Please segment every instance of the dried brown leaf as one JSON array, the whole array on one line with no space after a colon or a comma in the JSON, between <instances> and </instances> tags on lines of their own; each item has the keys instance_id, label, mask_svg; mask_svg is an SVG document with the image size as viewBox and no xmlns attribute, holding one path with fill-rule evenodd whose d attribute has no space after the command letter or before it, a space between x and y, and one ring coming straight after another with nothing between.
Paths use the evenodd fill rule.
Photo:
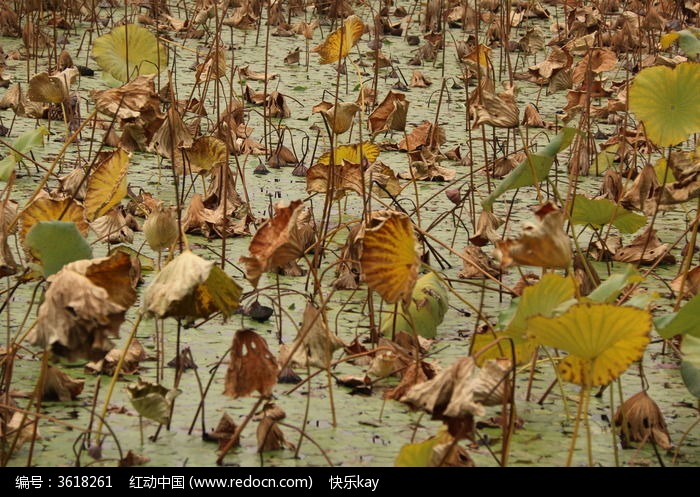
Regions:
<instances>
[{"instance_id":1,"label":"dried brown leaf","mask_svg":"<svg viewBox=\"0 0 700 497\"><path fill-rule=\"evenodd\" d=\"M264 398L272 395L272 389L277 382L278 370L278 364L268 347L266 342L253 329L242 329L235 333L230 354L230 360L226 376L226 382L224 394L236 398L247 396L257 390Z\"/></svg>"}]
</instances>

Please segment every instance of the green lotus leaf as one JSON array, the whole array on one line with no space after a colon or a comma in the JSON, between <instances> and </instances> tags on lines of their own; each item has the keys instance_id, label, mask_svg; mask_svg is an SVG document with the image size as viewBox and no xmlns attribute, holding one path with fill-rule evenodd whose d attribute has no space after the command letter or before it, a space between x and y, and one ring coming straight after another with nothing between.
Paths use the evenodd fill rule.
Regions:
<instances>
[{"instance_id":1,"label":"green lotus leaf","mask_svg":"<svg viewBox=\"0 0 700 497\"><path fill-rule=\"evenodd\" d=\"M96 39L93 46L93 56L100 68L117 80L125 82L139 75L156 74L168 66L168 54L166 49L148 29L135 25L123 25L115 28L109 33Z\"/></svg>"},{"instance_id":2,"label":"green lotus leaf","mask_svg":"<svg viewBox=\"0 0 700 497\"><path fill-rule=\"evenodd\" d=\"M630 110L643 122L647 137L657 145L663 147L676 145L688 139L692 134L700 132L700 95L698 91L700 84L700 64L687 62L678 65L674 69L664 66L656 66L642 70L635 78L630 88L628 97Z\"/></svg>"},{"instance_id":3,"label":"green lotus leaf","mask_svg":"<svg viewBox=\"0 0 700 497\"><path fill-rule=\"evenodd\" d=\"M576 195L571 215L571 222L575 224L589 224L595 228L599 228L606 224L611 224L615 226L623 233L631 234L637 231L646 224L646 217L642 215L631 212L612 201L607 199L589 199L582 195Z\"/></svg>"}]
</instances>

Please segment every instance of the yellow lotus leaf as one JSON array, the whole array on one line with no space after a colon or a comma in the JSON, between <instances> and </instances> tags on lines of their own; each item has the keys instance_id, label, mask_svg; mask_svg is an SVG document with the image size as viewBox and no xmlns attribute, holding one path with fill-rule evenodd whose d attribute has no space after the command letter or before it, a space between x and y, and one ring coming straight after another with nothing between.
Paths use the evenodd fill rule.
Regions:
<instances>
[{"instance_id":1,"label":"yellow lotus leaf","mask_svg":"<svg viewBox=\"0 0 700 497\"><path fill-rule=\"evenodd\" d=\"M664 66L656 66L644 69L636 76L630 88L628 97L630 110L643 122L647 137L657 145L663 147L675 145L688 139L692 134L700 132L700 97L697 90L700 86L700 64L689 62L678 64L674 69Z\"/></svg>"},{"instance_id":2,"label":"yellow lotus leaf","mask_svg":"<svg viewBox=\"0 0 700 497\"><path fill-rule=\"evenodd\" d=\"M185 150L185 154L189 162L189 169L192 173L199 174L205 174L215 167L221 165L227 164L229 155L226 145L222 140L212 136L202 136L195 140L190 148Z\"/></svg>"},{"instance_id":3,"label":"yellow lotus leaf","mask_svg":"<svg viewBox=\"0 0 700 497\"><path fill-rule=\"evenodd\" d=\"M20 217L21 228L20 231L20 239L23 245L27 234L33 225L41 221L53 221L57 220L75 223L77 228L81 235L86 236L90 227L85 219L84 207L70 198L59 200L44 197L36 199L24 209Z\"/></svg>"},{"instance_id":4,"label":"yellow lotus leaf","mask_svg":"<svg viewBox=\"0 0 700 497\"><path fill-rule=\"evenodd\" d=\"M129 162L129 155L124 149L120 148L112 152L107 153L105 158L94 168L87 181L87 191L85 197L86 218L91 221L103 215L122 200L127 194L127 174Z\"/></svg>"},{"instance_id":5,"label":"yellow lotus leaf","mask_svg":"<svg viewBox=\"0 0 700 497\"><path fill-rule=\"evenodd\" d=\"M352 15L345 20L343 26L329 35L324 42L312 49L312 52L317 52L320 56L320 64L327 64L335 62L347 56L352 48L358 43L364 32L365 26L361 19L357 15Z\"/></svg>"},{"instance_id":6,"label":"yellow lotus leaf","mask_svg":"<svg viewBox=\"0 0 700 497\"><path fill-rule=\"evenodd\" d=\"M539 344L565 351L569 354L558 365L559 373L564 380L586 387L606 385L618 377L635 361L641 358L650 339L649 335L652 324L650 312L642 309L608 304L582 303L570 307L568 311L556 317L550 318L539 316L528 319L528 335L534 338Z\"/></svg>"},{"instance_id":7,"label":"yellow lotus leaf","mask_svg":"<svg viewBox=\"0 0 700 497\"><path fill-rule=\"evenodd\" d=\"M263 397L269 397L272 393L272 389L277 382L278 370L277 361L270 351L264 339L251 329L242 329L235 332L230 355L230 360L226 376L224 394L235 398L247 396L257 390Z\"/></svg>"},{"instance_id":8,"label":"yellow lotus leaf","mask_svg":"<svg viewBox=\"0 0 700 497\"><path fill-rule=\"evenodd\" d=\"M365 230L361 260L362 273L365 281L370 288L379 293L386 302L395 303L400 300L407 304L410 300L416 282L420 260L416 247L416 239L412 223L407 215L401 213L389 211L383 221L379 225Z\"/></svg>"},{"instance_id":9,"label":"yellow lotus leaf","mask_svg":"<svg viewBox=\"0 0 700 497\"><path fill-rule=\"evenodd\" d=\"M63 72L50 76L45 72L40 73L32 77L29 82L29 87L27 91L27 98L32 101L36 102L55 103L62 103L69 95L70 84L78 77L79 73L78 68L72 67L64 70Z\"/></svg>"},{"instance_id":10,"label":"yellow lotus leaf","mask_svg":"<svg viewBox=\"0 0 700 497\"><path fill-rule=\"evenodd\" d=\"M371 142L363 142L359 143L342 145L334 149L333 160L334 165L342 165L344 161L355 164L361 164L363 158L370 163L374 162L379 155L380 151L379 146ZM317 164L329 165L331 161L331 156L330 152L326 152L318 159Z\"/></svg>"},{"instance_id":11,"label":"yellow lotus leaf","mask_svg":"<svg viewBox=\"0 0 700 497\"><path fill-rule=\"evenodd\" d=\"M303 204L302 200L295 200L286 207L279 205L275 206L275 214L258 229L251 242L249 248L250 256L244 256L239 259L246 267L246 277L255 287L262 273L284 265L302 256L305 250L303 243L298 234L296 220L303 210Z\"/></svg>"},{"instance_id":12,"label":"yellow lotus leaf","mask_svg":"<svg viewBox=\"0 0 700 497\"><path fill-rule=\"evenodd\" d=\"M168 53L166 49L148 29L135 25L122 25L112 29L111 32L96 39L94 43L92 53L95 60L100 67L114 78L124 83L136 75L157 74L168 66Z\"/></svg>"},{"instance_id":13,"label":"yellow lotus leaf","mask_svg":"<svg viewBox=\"0 0 700 497\"><path fill-rule=\"evenodd\" d=\"M170 262L157 276L145 292L143 308L148 315L162 318L170 316L189 319L206 318L216 312L220 312L226 317L232 314L238 307L242 288L212 261L207 261L188 250L183 252Z\"/></svg>"}]
</instances>

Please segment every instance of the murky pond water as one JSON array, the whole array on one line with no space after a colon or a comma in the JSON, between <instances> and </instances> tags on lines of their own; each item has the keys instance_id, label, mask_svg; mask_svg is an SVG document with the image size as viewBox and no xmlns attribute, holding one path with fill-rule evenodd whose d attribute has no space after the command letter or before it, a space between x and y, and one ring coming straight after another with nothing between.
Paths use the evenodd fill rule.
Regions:
<instances>
[{"instance_id":1,"label":"murky pond water","mask_svg":"<svg viewBox=\"0 0 700 497\"><path fill-rule=\"evenodd\" d=\"M217 444L203 440L202 430L211 431L225 412L238 423L248 414L256 399L232 399L223 395L226 364L219 365L237 329L250 326L266 339L274 353L295 337L311 286L305 277L266 275L259 281L261 303L273 302L283 313L262 324L237 314L224 323L218 318L179 332L182 345L188 346L198 367L183 373L169 431L138 417L126 394L126 381L135 381L137 375L128 375L117 386L105 421L111 433L102 446L102 461L94 461L80 443L81 432L98 422L91 416L93 401L99 413L110 378L86 374L83 363L61 365L66 372L87 382L81 395L74 402L43 402L39 433L31 463L42 466L100 464L114 465L129 449L144 455L156 466L214 466L217 455ZM369 397L351 392L320 374L291 394L292 385L277 384L273 400L287 412L284 422L304 431L313 442L302 440L294 428L282 427L288 442L303 444L296 458L292 449L258 454L254 421L242 432L241 447L230 451L225 462L242 466L305 466L309 465L392 466L402 445L434 435L442 425L396 401L383 401L383 390L398 383L396 378L378 381ZM466 208L447 215L454 207L442 190L458 187L467 192L472 184L476 206L490 191L482 166L489 161L523 145L520 131L484 130L485 146L480 127L469 131L466 121L467 91L475 89L473 79L465 90L454 42L466 38L461 29L449 28L444 54L417 67L407 64L417 51L401 37L386 37L383 49L394 66L380 69L377 87L379 102L391 88L407 83L416 68L433 81L432 86L403 88L410 103L407 132L425 120L438 122L445 130L444 152L459 146L464 157L472 156L473 165L446 159L440 165L455 169L455 182L419 182L415 191L409 183L400 196L400 205L410 213L420 203L421 228L440 220L429 233L459 252L467 245L480 210ZM292 117L272 122L288 130L284 143L306 157L306 166L329 147L321 117L310 110L323 100L333 100L337 75L334 64L319 66L316 54L309 52L309 67L305 66L305 52L326 37L330 26L322 24L307 44L302 36L266 38L264 23L260 32L224 28L221 41L234 47L226 54L228 65L262 71L268 55L268 72L280 75L268 83L268 90L285 94ZM547 393L554 377L550 363L543 361L538 363L529 402L526 398L529 368L522 368L517 380L516 405L522 424L511 441L510 465L562 465L566 460L578 398L577 386L554 387L541 404L535 402ZM643 363L650 394L665 415L672 441L678 443L697 416L696 401L682 384L676 357L662 354L662 340L655 340L648 348ZM270 204L308 198L305 179L291 175L292 168L270 169L267 175L252 174L265 157L240 155L239 159L253 217L269 217ZM347 343L368 337L369 318L365 290L331 292L333 271L325 271L322 282L325 295L331 294L328 309L331 330ZM476 326L476 316L454 297L428 359L443 368L469 353L470 336ZM133 153L128 178L132 191L140 188L169 203L176 199L171 170L152 153ZM463 262L444 247L435 248L446 264L442 275L455 282L453 290L492 319L509 304L511 297L456 278ZM201 40L177 40L170 45L178 98L201 91L192 66L203 61L210 47ZM604 466L615 464L608 391L589 405L593 461ZM339 80L339 99L355 101L361 83L372 84L371 60L364 55L370 35L365 34ZM494 205L498 215L512 214L505 232L513 236L538 202L533 188L506 194ZM565 92L546 96L536 84L519 82L518 106L536 102L544 121L555 123L564 104ZM15 293L0 318L10 328L0 338L22 334L34 286L30 283ZM20 394L31 392L41 368L31 349L21 350L14 365L12 385ZM149 381L156 381L156 321L144 320L136 333L151 359L142 362L137 376ZM225 240L226 272L250 292L239 257L247 253L250 236ZM487 427L478 430L483 442L467 449L477 465L494 466L498 460L485 445L489 440L499 451L501 430ZM674 241L685 228L691 207L661 215L656 225L663 241ZM330 218L333 226L362 217L361 197L351 193L334 205ZM72 57L97 69L80 40L91 23L82 21L65 34ZM23 206L42 175L30 165L16 181L11 197ZM677 464L700 465L699 433L697 428L684 438ZM659 280L671 280L677 267L656 269L644 287L660 292L659 306L668 308L669 289ZM222 241L187 235L192 250L208 259L221 261ZM62 123L54 121L48 144L32 153L44 165L59 152L63 136ZM78 83L84 116L93 108L88 90L108 88L98 69L95 77L82 77ZM654 450L648 444L639 451L619 451L620 464L658 465ZM68 147L64 172L99 144L90 142L90 132L84 131L79 144ZM178 327L173 319L163 320L166 361L175 356ZM383 151L379 158L397 173L408 171L408 155L397 151ZM10 139L35 126L35 120L17 118L8 110L0 112L3 124L13 123ZM260 107L249 106L246 123L253 129L253 139L264 142L264 126ZM3 76L26 84L26 61L9 59ZM639 391L642 383L635 365L621 379L625 398ZM519 72L544 58L543 50L534 55L511 54ZM363 374L367 367L341 362L332 372L334 377ZM532 24L548 28L550 20L529 20L512 29L511 38L521 37ZM157 260L141 232L136 232L132 247ZM560 192L567 191L566 159L557 166L556 181ZM600 177L582 178L577 188L593 194L598 188ZM350 144L369 134L356 124L341 140ZM10 466L27 464L28 443L9 460ZM297 46L301 49L300 65L285 65L283 58ZM121 346L136 316L139 299L121 329ZM124 10L100 8L100 19L121 19ZM7 54L22 45L16 38L1 38L0 44ZM204 99L211 114L202 126L206 127L216 120L211 90ZM584 437L578 443L573 463L586 463ZM324 199L318 193L308 201L320 219ZM376 136L375 140L395 143L403 139L402 132ZM203 392L213 374L201 417L194 418ZM170 387L174 382L173 368L166 368L161 384ZM521 276L515 269L502 278L511 287ZM369 6L357 6L356 13L365 20L372 19ZM185 187L202 194L202 182L186 180ZM230 85L239 96L245 85L236 75ZM229 81L224 77L221 106L227 104ZM108 246L100 242L94 245L95 256L105 255ZM613 125L597 124L603 134L615 131ZM154 279L154 271L145 273L143 289ZM263 91L263 82L247 81L255 91ZM45 56L35 65L39 72L47 69ZM8 277L3 284L4 296L15 281ZM673 453L660 455L665 464L672 464ZM596 269L604 276L610 268L597 263ZM343 229L334 250L339 251L345 236ZM416 19L409 34L421 34ZM412 3L401 1L394 6L412 9ZM173 8L172 16L184 18L184 11ZM36 315L38 292L28 322ZM238 177L236 187L243 194L243 178ZM498 408L491 407L486 417L497 416ZM27 400L18 394L17 403L25 407ZM294 23L304 19L304 13L292 17ZM589 230L578 239L585 246ZM28 76L37 72L32 59ZM442 76L446 81L441 100L440 89ZM498 49L491 60L500 61ZM680 246L672 251L680 258Z\"/></svg>"}]
</instances>

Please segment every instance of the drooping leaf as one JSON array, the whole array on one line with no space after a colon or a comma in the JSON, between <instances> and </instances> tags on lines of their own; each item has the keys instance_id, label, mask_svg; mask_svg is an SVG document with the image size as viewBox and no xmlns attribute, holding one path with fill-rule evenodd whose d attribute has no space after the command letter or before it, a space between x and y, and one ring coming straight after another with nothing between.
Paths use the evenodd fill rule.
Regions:
<instances>
[{"instance_id":1,"label":"drooping leaf","mask_svg":"<svg viewBox=\"0 0 700 497\"><path fill-rule=\"evenodd\" d=\"M173 208L166 207L160 201L149 214L143 225L143 231L147 242L153 251L161 251L169 248L177 241L179 233L179 228L176 215Z\"/></svg>"},{"instance_id":2,"label":"drooping leaf","mask_svg":"<svg viewBox=\"0 0 700 497\"><path fill-rule=\"evenodd\" d=\"M655 325L658 333L664 338L669 339L677 335L690 335L700 339L700 321L697 316L700 316L700 293L684 304L677 313L661 316L655 320Z\"/></svg>"},{"instance_id":3,"label":"drooping leaf","mask_svg":"<svg viewBox=\"0 0 700 497\"><path fill-rule=\"evenodd\" d=\"M598 199L589 199L583 195L578 194L575 198L571 214L571 221L575 224L587 224L591 225L595 228L599 228L606 224L612 224L618 228L621 232L630 234L635 232L641 228L646 224L646 217L642 215L629 211L612 201L604 198Z\"/></svg>"},{"instance_id":4,"label":"drooping leaf","mask_svg":"<svg viewBox=\"0 0 700 497\"><path fill-rule=\"evenodd\" d=\"M257 391L264 397L269 397L272 393L272 389L277 382L278 370L277 362L268 347L266 342L253 329L242 329L235 332L230 355L230 361L226 375L225 388L224 394L235 398L249 396L252 392Z\"/></svg>"},{"instance_id":5,"label":"drooping leaf","mask_svg":"<svg viewBox=\"0 0 700 497\"><path fill-rule=\"evenodd\" d=\"M25 238L25 244L33 256L41 263L44 277L51 276L59 271L68 263L82 259L90 259L92 255L92 250L86 239L78 232L75 223L63 221L40 221L32 226Z\"/></svg>"},{"instance_id":6,"label":"drooping leaf","mask_svg":"<svg viewBox=\"0 0 700 497\"><path fill-rule=\"evenodd\" d=\"M169 389L161 385L142 381L139 377L138 383L132 383L126 386L132 405L141 416L155 421L161 424L166 424L169 422L173 401L182 391L178 389Z\"/></svg>"},{"instance_id":7,"label":"drooping leaf","mask_svg":"<svg viewBox=\"0 0 700 497\"><path fill-rule=\"evenodd\" d=\"M658 444L661 449L668 450L672 448L666 423L660 408L649 395L646 391L641 391L624 401L616 412L613 420L616 426L620 426L620 434L623 448L627 448L629 442L648 443Z\"/></svg>"},{"instance_id":8,"label":"drooping leaf","mask_svg":"<svg viewBox=\"0 0 700 497\"><path fill-rule=\"evenodd\" d=\"M531 266L555 268L566 268L571 264L573 255L570 244L570 240L563 227L564 221L564 213L550 202L538 207L535 213L537 219L532 222L525 222L520 237L516 239L509 239L497 242L496 256L500 259L502 267L507 267L513 264Z\"/></svg>"},{"instance_id":9,"label":"drooping leaf","mask_svg":"<svg viewBox=\"0 0 700 497\"><path fill-rule=\"evenodd\" d=\"M359 194L362 194L363 188L363 173L361 164L346 163L342 165L329 166L318 163L308 169L306 176L307 185L306 190L310 193L315 192L332 194L334 199L338 199L343 197L347 191L354 191ZM331 181L330 175L334 175L333 181ZM333 185L332 191L328 191L331 185Z\"/></svg>"},{"instance_id":10,"label":"drooping leaf","mask_svg":"<svg viewBox=\"0 0 700 497\"><path fill-rule=\"evenodd\" d=\"M700 64L687 62L678 65L673 69L666 66L655 66L644 69L637 74L630 88L628 97L630 110L643 122L646 134L651 141L661 147L672 146L688 139L689 136L700 131L700 97L696 89L700 86Z\"/></svg>"},{"instance_id":11,"label":"drooping leaf","mask_svg":"<svg viewBox=\"0 0 700 497\"><path fill-rule=\"evenodd\" d=\"M141 26L128 24L113 28L110 33L101 36L95 40L92 51L93 56L98 65L115 79L125 83L134 76L156 74L166 68L168 64L168 54L167 50L150 31Z\"/></svg>"},{"instance_id":12,"label":"drooping leaf","mask_svg":"<svg viewBox=\"0 0 700 497\"><path fill-rule=\"evenodd\" d=\"M285 207L275 205L275 215L259 227L249 246L250 256L241 256L240 261L245 264L247 278L255 287L262 273L284 265L302 256L305 250L305 245L298 232L296 220L303 210L303 201L295 200Z\"/></svg>"},{"instance_id":13,"label":"drooping leaf","mask_svg":"<svg viewBox=\"0 0 700 497\"><path fill-rule=\"evenodd\" d=\"M406 121L409 104L404 93L390 91L380 105L376 107L369 117L369 123L370 131L373 135L381 132L390 130L399 131L404 131L406 126Z\"/></svg>"},{"instance_id":14,"label":"drooping leaf","mask_svg":"<svg viewBox=\"0 0 700 497\"><path fill-rule=\"evenodd\" d=\"M434 273L430 272L418 279L412 292L410 303L405 307L397 309L396 317L393 312L385 312L382 316L381 327L382 333L386 336L391 336L393 331L397 333L404 331L412 335L418 335L428 339L436 336L438 327L442 322L447 311L449 299L448 290L442 282Z\"/></svg>"},{"instance_id":15,"label":"drooping leaf","mask_svg":"<svg viewBox=\"0 0 700 497\"><path fill-rule=\"evenodd\" d=\"M406 304L410 301L417 278L417 274L420 261L416 248L416 239L412 223L407 215L398 212L388 211L384 219L379 225L365 230L362 247L361 264L362 274L365 281L370 288L378 292L387 303L395 303L401 300Z\"/></svg>"},{"instance_id":16,"label":"drooping leaf","mask_svg":"<svg viewBox=\"0 0 700 497\"><path fill-rule=\"evenodd\" d=\"M353 123L355 114L360 110L360 106L353 102L340 102L336 105L328 104L331 106L318 106L314 107L314 112L319 112L324 116L329 127L334 134L339 135L349 130Z\"/></svg>"},{"instance_id":17,"label":"drooping leaf","mask_svg":"<svg viewBox=\"0 0 700 497\"><path fill-rule=\"evenodd\" d=\"M120 148L110 153L94 168L88 179L85 200L86 217L90 222L105 214L127 195L127 174L129 162L129 155L124 149Z\"/></svg>"},{"instance_id":18,"label":"drooping leaf","mask_svg":"<svg viewBox=\"0 0 700 497\"><path fill-rule=\"evenodd\" d=\"M367 141L357 144L341 145L334 150L333 161L334 165L342 165L344 161L355 164L361 164L363 158L370 163L374 162L379 155L380 151L379 146L372 142ZM329 165L331 158L330 152L326 152L320 156L317 162L319 164Z\"/></svg>"},{"instance_id":19,"label":"drooping leaf","mask_svg":"<svg viewBox=\"0 0 700 497\"><path fill-rule=\"evenodd\" d=\"M196 139L190 148L185 150L185 154L187 158L189 167L189 171L195 174L206 174L214 167L227 164L229 155L226 145L223 141L213 136L203 136Z\"/></svg>"},{"instance_id":20,"label":"drooping leaf","mask_svg":"<svg viewBox=\"0 0 700 497\"><path fill-rule=\"evenodd\" d=\"M42 396L43 400L56 400L62 402L68 402L75 399L83 391L85 380L76 380L69 375L62 371L56 366L48 365L43 385L43 392Z\"/></svg>"},{"instance_id":21,"label":"drooping leaf","mask_svg":"<svg viewBox=\"0 0 700 497\"><path fill-rule=\"evenodd\" d=\"M681 374L684 382L691 394L700 399L700 337L689 335L684 335L681 347L681 352L683 355L681 366Z\"/></svg>"},{"instance_id":22,"label":"drooping leaf","mask_svg":"<svg viewBox=\"0 0 700 497\"><path fill-rule=\"evenodd\" d=\"M331 333L324 319L323 313L310 302L305 306L302 325L293 343L288 346L282 346L279 362L283 364L287 362L288 355L294 348L295 350L291 360L291 364L303 367L311 366L321 368L327 368L331 362L334 351L345 345L335 334Z\"/></svg>"},{"instance_id":23,"label":"drooping leaf","mask_svg":"<svg viewBox=\"0 0 700 497\"><path fill-rule=\"evenodd\" d=\"M144 293L144 311L149 315L161 318L172 316L191 319L206 318L216 312L220 312L227 318L238 308L242 289L237 283L212 261L207 261L187 249L171 261L156 277Z\"/></svg>"},{"instance_id":24,"label":"drooping leaf","mask_svg":"<svg viewBox=\"0 0 700 497\"><path fill-rule=\"evenodd\" d=\"M510 173L503 180L486 199L482 202L482 206L487 210L491 210L494 201L504 193L509 190L534 185L547 178L556 155L570 145L578 131L573 128L563 128L560 133L553 138L541 151L531 154Z\"/></svg>"},{"instance_id":25,"label":"drooping leaf","mask_svg":"<svg viewBox=\"0 0 700 497\"><path fill-rule=\"evenodd\" d=\"M352 15L344 21L343 26L329 35L324 42L311 50L319 54L321 64L327 64L335 62L347 56L352 48L358 43L364 32L365 26L361 19L357 15Z\"/></svg>"},{"instance_id":26,"label":"drooping leaf","mask_svg":"<svg viewBox=\"0 0 700 497\"><path fill-rule=\"evenodd\" d=\"M624 307L607 304L582 303L570 307L568 311L559 316L550 318L539 316L529 319L527 333L542 345L565 351L570 354L560 361L558 366L559 372L564 380L586 387L606 385L618 377L635 361L639 360L650 340L651 316L648 311L630 307Z\"/></svg>"},{"instance_id":27,"label":"drooping leaf","mask_svg":"<svg viewBox=\"0 0 700 497\"><path fill-rule=\"evenodd\" d=\"M60 271L47 279L49 285L38 313L37 325L28 338L33 344L51 349L55 355L73 360L85 358L95 361L102 359L113 347L110 337L118 336L119 327L124 321L126 311L136 299L136 294L129 280L133 267L129 256L122 253L114 253L110 257L90 260L81 260L68 264Z\"/></svg>"}]
</instances>

